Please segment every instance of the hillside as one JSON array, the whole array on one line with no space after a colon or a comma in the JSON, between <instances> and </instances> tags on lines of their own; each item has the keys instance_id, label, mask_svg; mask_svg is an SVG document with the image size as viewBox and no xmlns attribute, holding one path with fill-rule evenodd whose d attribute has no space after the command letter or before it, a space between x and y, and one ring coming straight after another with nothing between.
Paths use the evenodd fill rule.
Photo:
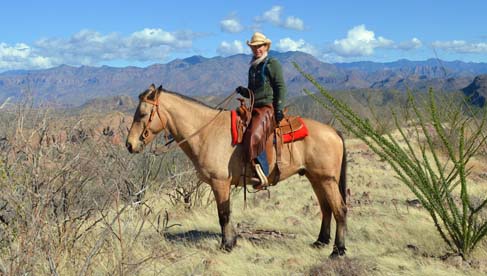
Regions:
<instances>
[{"instance_id":1,"label":"hillside","mask_svg":"<svg viewBox=\"0 0 487 276\"><path fill-rule=\"evenodd\" d=\"M327 259L332 245L319 249L311 247L319 232L321 213L311 186L305 177L294 176L265 192L247 194L246 202L241 188L232 189L232 219L239 236L237 247L230 253L218 249L221 238L215 203L209 187L197 181L189 159L179 152L158 156L148 153L130 156L124 147L109 137L104 136L99 139L54 141L49 145L43 144L38 155L26 144L26 152L14 153L34 157L48 151L51 155L42 156L43 163L39 164L22 159L22 166L6 166L1 169L20 173L0 177L3 199L12 204L21 202L24 212L16 217L8 207L1 210L0 236L4 237L2 260L13 260L0 262L0 271L21 271L32 266L29 271L36 275L50 274L49 265L51 260L59 275L77 275L86 268L87 274L115 275L329 275L484 275L487 271L487 248L485 243L481 244L470 262L446 255L447 249L436 231L434 224L423 207L414 203L414 195L395 178L391 167L372 153L364 143L355 139L347 139L348 181L349 194L348 205L347 257L337 260ZM473 160L471 193L485 195L487 182L485 158ZM30 185L23 178L36 171L36 179L45 180L37 193L44 196L23 196L21 187ZM134 192L144 191L142 203L135 203ZM35 208L29 208L31 202L39 204L45 211L38 214ZM23 231L14 232L14 216ZM63 176L55 183L51 176L58 174ZM81 153L81 158L71 162L72 156ZM92 121L92 117L83 115L82 120ZM40 233L41 239L30 233ZM32 252L26 258L23 251ZM156 174L146 173L156 169Z\"/></svg>"},{"instance_id":2,"label":"hillside","mask_svg":"<svg viewBox=\"0 0 487 276\"><path fill-rule=\"evenodd\" d=\"M348 192L347 257L336 260L328 259L332 245L317 250L309 245L316 240L320 227L321 212L307 177L294 176L270 188L270 192L248 193L246 203L242 188L233 188L231 194L232 220L239 237L237 247L230 253L219 249L221 237L214 197L208 185L198 181L191 161L178 150L168 152L158 151L164 142L162 135L141 154L130 155L124 145L136 103L129 97L105 97L90 101L76 109L54 110L31 109L24 107L3 110L0 114L0 220L0 274L23 274L44 275L56 273L63 275L310 275L484 275L487 271L487 242L481 241L469 261L462 261L461 257L447 254L449 250L438 233L426 209L415 201L415 195L398 180L391 166L372 152L366 144L345 133L348 165L347 184ZM356 89L352 91L333 91L360 115L379 118L392 136L398 137L398 132L390 128L390 106L406 102L404 93ZM484 151L469 162L468 188L474 202L479 202L487 192L487 156ZM291 107L293 112L322 121L330 121L326 113L307 97L294 97ZM220 102L212 97L201 97L206 102ZM411 137L411 141L416 147L420 141ZM366 107L371 102L374 114ZM415 134L411 128L406 133Z\"/></svg>"},{"instance_id":3,"label":"hillside","mask_svg":"<svg viewBox=\"0 0 487 276\"><path fill-rule=\"evenodd\" d=\"M471 84L463 89L464 94L468 97L469 97L472 104L482 107L484 106L487 98L487 74L485 75L481 75L477 76Z\"/></svg>"},{"instance_id":4,"label":"hillside","mask_svg":"<svg viewBox=\"0 0 487 276\"><path fill-rule=\"evenodd\" d=\"M246 84L249 55L240 54L228 57L218 57L208 58L197 56L174 60L166 64L155 64L144 68L134 67L115 68L106 66L98 67L81 66L75 67L64 65L44 70L8 71L0 74L0 103L9 97L16 98L27 92L34 94L36 102L48 102L53 105L78 106L93 98L123 95L135 97L151 83L161 84L168 89L192 96L225 95L231 92L235 87ZM303 87L311 87L295 69L292 63L296 62L307 72L313 75L322 85L332 90L341 90L371 88L383 90L387 89L404 90L408 89L423 90L429 87L444 91L460 90L467 86L477 75L487 73L487 64L483 63L448 62L436 60L418 61L401 60L393 63L381 63L367 62L330 64L322 62L310 55L300 52L271 52L271 55L281 61L290 96L300 95Z\"/></svg>"}]
</instances>

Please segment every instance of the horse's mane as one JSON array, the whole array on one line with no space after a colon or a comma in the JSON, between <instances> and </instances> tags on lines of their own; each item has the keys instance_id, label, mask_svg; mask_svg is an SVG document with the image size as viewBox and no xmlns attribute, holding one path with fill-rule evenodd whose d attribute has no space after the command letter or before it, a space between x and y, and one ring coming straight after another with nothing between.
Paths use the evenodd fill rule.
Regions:
<instances>
[{"instance_id":1,"label":"horse's mane","mask_svg":"<svg viewBox=\"0 0 487 276\"><path fill-rule=\"evenodd\" d=\"M182 99L186 100L202 105L211 109L218 110L220 109L218 109L213 107L201 101L196 99L182 94L177 92L167 90L163 88L161 91L178 97ZM148 98L152 100L154 100L155 95L157 95L157 93L153 93L153 95L150 95L151 92L153 92L149 89L147 89L139 95L139 100L140 100L147 97ZM152 90L155 91L159 91L157 90Z\"/></svg>"}]
</instances>

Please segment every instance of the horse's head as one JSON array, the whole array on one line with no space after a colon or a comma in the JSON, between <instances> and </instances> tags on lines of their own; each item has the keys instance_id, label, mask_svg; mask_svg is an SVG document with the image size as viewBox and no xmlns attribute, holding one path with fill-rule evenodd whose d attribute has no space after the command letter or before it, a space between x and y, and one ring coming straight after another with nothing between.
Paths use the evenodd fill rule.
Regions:
<instances>
[{"instance_id":1,"label":"horse's head","mask_svg":"<svg viewBox=\"0 0 487 276\"><path fill-rule=\"evenodd\" d=\"M159 132L166 128L167 119L161 115L159 108L159 96L163 86L156 88L153 83L148 89L139 95L139 104L135 112L132 125L129 131L126 143L127 148L130 153L138 153L148 144L152 141Z\"/></svg>"}]
</instances>

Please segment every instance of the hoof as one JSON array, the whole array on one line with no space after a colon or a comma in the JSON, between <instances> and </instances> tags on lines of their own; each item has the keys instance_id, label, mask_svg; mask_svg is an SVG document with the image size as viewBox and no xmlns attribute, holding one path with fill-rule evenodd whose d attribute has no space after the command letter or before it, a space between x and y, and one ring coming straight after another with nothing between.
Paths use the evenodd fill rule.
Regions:
<instances>
[{"instance_id":1,"label":"hoof","mask_svg":"<svg viewBox=\"0 0 487 276\"><path fill-rule=\"evenodd\" d=\"M237 239L235 238L230 241L225 241L221 243L220 249L227 252L231 252L235 246L236 244Z\"/></svg>"},{"instance_id":2,"label":"hoof","mask_svg":"<svg viewBox=\"0 0 487 276\"><path fill-rule=\"evenodd\" d=\"M311 247L318 249L320 249L325 247L330 243L328 242L323 242L316 240L318 241L315 241L312 245L311 243Z\"/></svg>"},{"instance_id":3,"label":"hoof","mask_svg":"<svg viewBox=\"0 0 487 276\"><path fill-rule=\"evenodd\" d=\"M341 248L334 246L333 250L329 257L330 259L334 259L338 258L346 256L345 255L346 248L345 247Z\"/></svg>"}]
</instances>

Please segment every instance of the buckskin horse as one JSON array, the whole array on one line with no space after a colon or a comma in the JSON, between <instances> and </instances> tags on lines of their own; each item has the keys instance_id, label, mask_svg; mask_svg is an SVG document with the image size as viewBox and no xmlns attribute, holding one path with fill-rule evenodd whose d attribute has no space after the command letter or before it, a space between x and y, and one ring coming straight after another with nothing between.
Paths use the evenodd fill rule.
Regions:
<instances>
[{"instance_id":1,"label":"buckskin horse","mask_svg":"<svg viewBox=\"0 0 487 276\"><path fill-rule=\"evenodd\" d=\"M241 145L232 146L230 127L231 120L230 111L210 107L196 100L174 92L167 91L161 87L156 88L153 84L139 96L139 103L126 142L127 149L131 153L141 152L145 145L149 144L157 134L164 130L169 132L195 166L199 178L210 185L215 197L222 234L221 248L230 252L236 244L237 235L231 222L230 197L231 185L243 185L242 178L243 150ZM346 156L344 140L340 133L331 127L313 120L303 118L310 134L304 139L293 142L293 145L282 151L280 181L298 173L307 177L318 199L322 214L321 230L313 246L320 248L328 244L330 240L330 228L332 213L336 221L336 229L335 240L331 257L345 255L345 238L347 209L346 204ZM270 172L275 171L275 164L270 164Z\"/></svg>"}]
</instances>

